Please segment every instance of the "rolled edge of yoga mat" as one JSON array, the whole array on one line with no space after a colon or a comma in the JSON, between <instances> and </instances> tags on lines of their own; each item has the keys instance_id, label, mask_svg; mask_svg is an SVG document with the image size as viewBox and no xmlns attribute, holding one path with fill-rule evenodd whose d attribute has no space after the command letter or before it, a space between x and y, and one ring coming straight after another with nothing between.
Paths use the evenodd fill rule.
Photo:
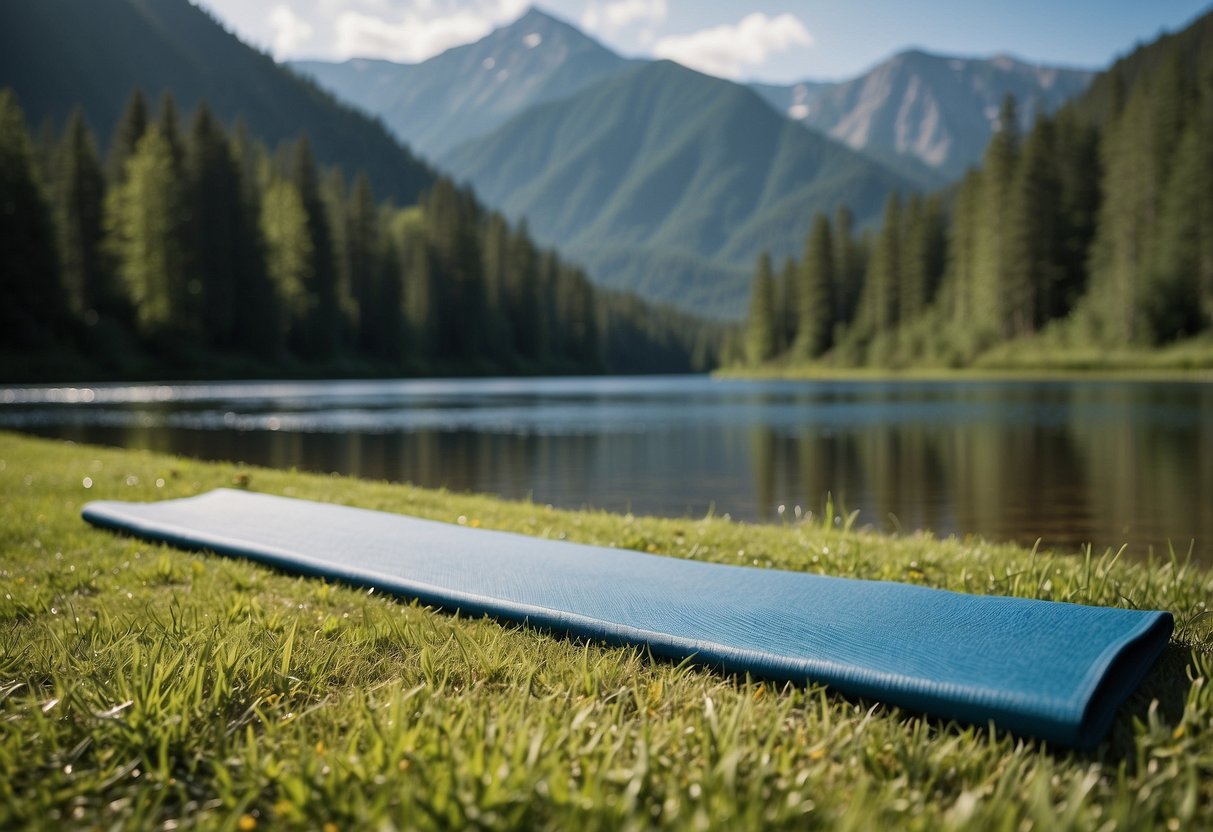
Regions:
<instances>
[{"instance_id":1,"label":"rolled edge of yoga mat","mask_svg":"<svg viewBox=\"0 0 1213 832\"><path fill-rule=\"evenodd\" d=\"M1107 733L1116 713L1165 648L1174 624L1171 614L997 596L970 595L912 585L708 563L452 525L396 514L221 488L195 497L151 503L93 502L83 508L89 523L180 547L252 559L291 572L376 588L425 603L619 644L643 645L660 655L775 679L823 683L841 692L979 725L990 721L1013 732L1083 749L1094 745Z\"/></svg>"}]
</instances>

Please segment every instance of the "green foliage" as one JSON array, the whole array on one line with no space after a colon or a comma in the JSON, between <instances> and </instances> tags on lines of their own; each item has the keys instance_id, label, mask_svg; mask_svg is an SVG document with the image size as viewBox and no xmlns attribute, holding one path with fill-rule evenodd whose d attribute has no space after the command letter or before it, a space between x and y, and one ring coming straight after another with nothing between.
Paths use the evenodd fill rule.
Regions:
<instances>
[{"instance_id":1,"label":"green foliage","mask_svg":"<svg viewBox=\"0 0 1213 832\"><path fill-rule=\"evenodd\" d=\"M835 274L835 248L829 220L823 213L815 217L806 245L805 255L798 274L800 289L794 307L798 312L798 330L793 349L800 357L815 358L826 348L831 335L833 313L836 306L833 298L837 281Z\"/></svg>"},{"instance_id":2,"label":"green foliage","mask_svg":"<svg viewBox=\"0 0 1213 832\"><path fill-rule=\"evenodd\" d=\"M145 96L141 88L137 86L130 93L125 109L118 120L110 141L109 170L109 179L116 184L125 178L127 160L132 156L149 125L150 119Z\"/></svg>"},{"instance_id":3,"label":"green foliage","mask_svg":"<svg viewBox=\"0 0 1213 832\"><path fill-rule=\"evenodd\" d=\"M117 270L133 306L139 332L151 336L177 335L196 331L196 286L190 281L187 265L187 208L185 188L175 161L172 145L158 127L153 126L146 131L125 165L125 178L109 192L106 209L107 239Z\"/></svg>"},{"instance_id":4,"label":"green foliage","mask_svg":"<svg viewBox=\"0 0 1213 832\"><path fill-rule=\"evenodd\" d=\"M751 364L759 364L769 360L775 356L777 348L777 320L774 305L774 282L769 255L764 253L759 257L757 269L754 278L749 311L746 327L746 357Z\"/></svg>"},{"instance_id":5,"label":"green foliage","mask_svg":"<svg viewBox=\"0 0 1213 832\"><path fill-rule=\"evenodd\" d=\"M312 241L307 232L307 213L298 189L292 182L272 175L261 200L260 231L264 238L266 271L276 293L279 329L275 337L276 348L283 352L288 344L303 339L302 331L311 317L310 308L315 301L306 289L313 255Z\"/></svg>"},{"instance_id":6,"label":"green foliage","mask_svg":"<svg viewBox=\"0 0 1213 832\"><path fill-rule=\"evenodd\" d=\"M0 298L0 345L21 349L45 345L61 331L66 317L66 312L51 214L37 171L23 115L11 90L0 90Z\"/></svg>"},{"instance_id":7,"label":"green foliage","mask_svg":"<svg viewBox=\"0 0 1213 832\"><path fill-rule=\"evenodd\" d=\"M886 828L963 829L1200 828L1213 795L1209 726L1213 721L1208 601L1213 589L1211 573L1175 556L1141 563L1099 552L1077 557L970 540L883 536L853 529L845 511L833 509L787 525L750 526L715 518L656 519L583 512L371 482L217 464L3 435L0 442L0 825L5 828L94 827L518 829ZM630 546L682 558L912 583L960 591L1173 611L1179 624L1174 643L1117 717L1110 738L1089 754L1070 753L983 726L966 726L844 696L819 686L773 684L619 648L453 614L220 556L184 552L91 528L79 519L80 504L89 499L151 500L186 496L230 484L237 475L258 490L599 545Z\"/></svg>"},{"instance_id":8,"label":"green foliage","mask_svg":"<svg viewBox=\"0 0 1213 832\"><path fill-rule=\"evenodd\" d=\"M581 271L532 243L524 227L512 230L500 215L486 215L472 193L440 179L422 205L403 209L376 202L369 176L358 174L351 187L339 169L319 172L306 136L271 156L238 125L234 140L204 104L192 116L188 133L181 135L173 99L166 95L155 125L145 126L122 171L106 186L84 120L75 118L53 150L55 224L46 216L23 121L14 107L10 172L24 234L10 236L31 257L41 257L50 282L16 281L11 309L21 313L6 333L12 341L62 338L90 347L131 350L123 335L155 355L147 371L163 373L218 354L266 361L262 373L304 365L380 373L669 371L708 370L716 363L722 329L593 287ZM54 231L66 253L70 310L50 308L62 303ZM132 136L147 115L137 94L129 110ZM41 216L50 237L32 226ZM95 218L104 195L104 225Z\"/></svg>"},{"instance_id":9,"label":"green foliage","mask_svg":"<svg viewBox=\"0 0 1213 832\"><path fill-rule=\"evenodd\" d=\"M1083 97L1054 117L1040 117L1021 141L1015 101L1006 100L981 167L971 170L951 191L923 200L913 195L903 209L893 197L873 242L857 308L837 301L833 310L834 346L820 361L835 366L870 364L880 366L945 365L1021 366L1032 355L1044 366L1103 365L1098 350L1128 352L1204 335L1213 329L1213 79L1213 13L1178 35L1166 37L1117 64ZM849 233L834 229L835 245L849 252ZM1047 354L1060 344L1071 358ZM812 265L809 252L801 268Z\"/></svg>"},{"instance_id":10,"label":"green foliage","mask_svg":"<svg viewBox=\"0 0 1213 832\"><path fill-rule=\"evenodd\" d=\"M73 110L56 152L53 188L53 202L64 289L68 308L73 315L81 317L113 308L117 291L110 284L110 273L103 252L105 181L94 140L81 110Z\"/></svg>"}]
</instances>

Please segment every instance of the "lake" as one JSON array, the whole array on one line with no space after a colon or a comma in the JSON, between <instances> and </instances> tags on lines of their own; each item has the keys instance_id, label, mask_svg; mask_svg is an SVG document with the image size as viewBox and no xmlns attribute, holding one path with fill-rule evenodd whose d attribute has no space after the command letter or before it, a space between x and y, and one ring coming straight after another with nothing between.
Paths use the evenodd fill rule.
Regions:
<instances>
[{"instance_id":1,"label":"lake","mask_svg":"<svg viewBox=\"0 0 1213 832\"><path fill-rule=\"evenodd\" d=\"M694 517L710 512L750 521L789 522L823 507L827 493L864 523L887 531L973 534L1072 551L1089 542L1099 550L1127 542L1133 555L1194 548L1200 560L1213 561L1213 386L1207 383L1115 381L751 381L680 377L216 383L0 389L0 427L46 436L187 455L489 493L566 507Z\"/></svg>"}]
</instances>

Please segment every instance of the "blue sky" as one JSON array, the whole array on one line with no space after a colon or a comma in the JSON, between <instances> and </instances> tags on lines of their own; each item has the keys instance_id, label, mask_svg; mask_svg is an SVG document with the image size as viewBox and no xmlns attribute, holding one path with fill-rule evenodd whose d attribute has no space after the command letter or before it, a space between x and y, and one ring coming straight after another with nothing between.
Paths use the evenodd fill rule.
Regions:
<instances>
[{"instance_id":1,"label":"blue sky","mask_svg":"<svg viewBox=\"0 0 1213 832\"><path fill-rule=\"evenodd\" d=\"M889 0L787 0L757 3L727 0L539 0L538 6L575 24L625 55L668 57L710 73L739 79L781 82L849 78L901 49L916 47L948 54L985 55L1003 52L1039 62L1098 68L1163 30L1177 29L1210 6L1208 0L1025 0L1014 2L976 2L972 0L924 0L912 3ZM362 56L418 62L458 43L470 42L523 13L530 0L194 0L211 9L239 35L283 58L313 57L335 59Z\"/></svg>"}]
</instances>

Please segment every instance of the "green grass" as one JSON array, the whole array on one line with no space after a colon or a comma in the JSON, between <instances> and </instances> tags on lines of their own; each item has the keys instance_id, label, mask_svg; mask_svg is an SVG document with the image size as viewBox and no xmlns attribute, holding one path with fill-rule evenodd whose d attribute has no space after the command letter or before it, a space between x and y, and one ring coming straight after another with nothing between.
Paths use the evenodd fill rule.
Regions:
<instances>
[{"instance_id":1,"label":"green grass","mask_svg":"<svg viewBox=\"0 0 1213 832\"><path fill-rule=\"evenodd\" d=\"M999 344L981 353L970 364L954 367L929 361L896 366L851 366L828 357L817 361L801 361L780 357L761 366L731 366L715 372L720 377L761 378L836 378L985 379L994 378L1025 379L1092 378L1107 377L1129 380L1213 380L1213 336L1204 335L1157 347L1128 346L1109 348L1073 343L1055 332Z\"/></svg>"},{"instance_id":2,"label":"green grass","mask_svg":"<svg viewBox=\"0 0 1213 832\"><path fill-rule=\"evenodd\" d=\"M1092 829L1208 826L1213 790L1210 602L1213 576L1175 557L1142 565L1104 555L1055 555L977 541L878 536L815 519L779 527L752 527L717 518L672 520L553 510L544 506L347 479L208 463L0 435L0 827L397 828L737 828ZM835 694L818 686L785 686L652 659L641 650L614 648L442 613L377 594L290 576L247 562L181 552L90 528L78 518L81 504L93 498L160 499L233 486L690 558L906 581L967 591L1172 610L1179 621L1175 642L1117 719L1110 738L1091 754L1073 754L985 727L962 726Z\"/></svg>"}]
</instances>

